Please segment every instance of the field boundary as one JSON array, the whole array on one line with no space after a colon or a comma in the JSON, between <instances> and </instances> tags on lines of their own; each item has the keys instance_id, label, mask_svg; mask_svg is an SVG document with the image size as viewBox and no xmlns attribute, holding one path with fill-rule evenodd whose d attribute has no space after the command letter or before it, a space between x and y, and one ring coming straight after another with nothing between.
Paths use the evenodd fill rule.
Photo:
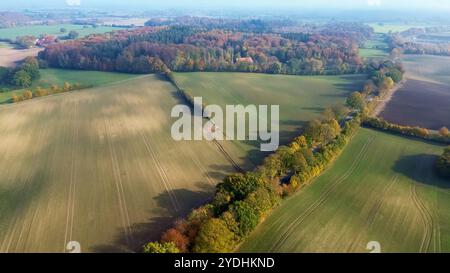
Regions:
<instances>
[{"instance_id":1,"label":"field boundary","mask_svg":"<svg viewBox=\"0 0 450 273\"><path fill-rule=\"evenodd\" d=\"M194 98L183 89L181 88L170 70L164 74L166 78L169 82L173 84L176 89L178 94L188 103L189 107L193 108L195 107ZM234 160L231 156L226 150L218 141L214 139L213 141L218 148L219 150L225 157L237 172L241 173L245 172L244 171ZM204 109L203 105L202 104L202 109Z\"/></svg>"}]
</instances>

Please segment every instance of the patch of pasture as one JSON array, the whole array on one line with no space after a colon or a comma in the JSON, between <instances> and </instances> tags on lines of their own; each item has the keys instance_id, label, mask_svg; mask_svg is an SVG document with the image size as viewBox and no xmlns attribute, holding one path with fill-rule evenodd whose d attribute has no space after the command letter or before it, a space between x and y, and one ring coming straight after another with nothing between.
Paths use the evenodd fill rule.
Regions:
<instances>
[{"instance_id":1,"label":"patch of pasture","mask_svg":"<svg viewBox=\"0 0 450 273\"><path fill-rule=\"evenodd\" d=\"M61 37L67 35L71 31L77 31L81 37L83 37L92 34L99 34L113 31L123 29L119 27L115 27L99 26L98 27L78 25L68 24L56 24L54 25L37 25L23 26L8 28L4 28L0 29L0 39L8 39L14 41L18 36L22 36L31 35L37 37L44 35L52 35ZM61 32L62 28L66 29L65 33Z\"/></svg>"},{"instance_id":2,"label":"patch of pasture","mask_svg":"<svg viewBox=\"0 0 450 273\"><path fill-rule=\"evenodd\" d=\"M237 105L280 105L280 138L282 144L289 142L292 138L298 136L305 124L310 120L318 117L326 107L338 103L344 103L349 93L361 89L367 76L363 75L329 76L298 76L276 75L249 73L227 73L200 72L196 73L175 73L175 77L181 87L193 95L202 97L205 104L218 104L224 108L226 104ZM259 151L259 145L256 141L236 142L243 150L247 152L251 161L257 164L265 155Z\"/></svg>"}]
</instances>

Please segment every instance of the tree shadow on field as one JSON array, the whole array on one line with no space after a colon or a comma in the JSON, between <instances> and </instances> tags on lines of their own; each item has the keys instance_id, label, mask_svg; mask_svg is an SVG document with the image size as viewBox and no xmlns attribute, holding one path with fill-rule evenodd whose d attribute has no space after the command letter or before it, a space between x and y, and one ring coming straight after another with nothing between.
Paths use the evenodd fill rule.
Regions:
<instances>
[{"instance_id":1,"label":"tree shadow on field","mask_svg":"<svg viewBox=\"0 0 450 273\"><path fill-rule=\"evenodd\" d=\"M348 82L344 83L334 83L333 85L338 89L345 91L352 92L357 91L361 91L367 78L363 77L360 76L362 75L347 75L343 76L340 76L339 78Z\"/></svg>"},{"instance_id":2,"label":"tree shadow on field","mask_svg":"<svg viewBox=\"0 0 450 273\"><path fill-rule=\"evenodd\" d=\"M40 193L44 192L48 183L48 177L46 171L37 171L32 177L32 181L25 185L17 183L21 186L12 185L10 186L5 186L0 184L0 227L5 223L7 223L11 218L16 217L29 208L31 203L33 199L38 201Z\"/></svg>"},{"instance_id":3,"label":"tree shadow on field","mask_svg":"<svg viewBox=\"0 0 450 273\"><path fill-rule=\"evenodd\" d=\"M348 90L352 90L351 89L347 89L345 90L350 92L348 93L343 93L327 94L321 94L320 97L327 97L339 99L345 99L348 95L348 94L352 93ZM353 92L355 91L351 91Z\"/></svg>"},{"instance_id":4,"label":"tree shadow on field","mask_svg":"<svg viewBox=\"0 0 450 273\"><path fill-rule=\"evenodd\" d=\"M434 186L444 189L450 189L450 183L438 178L436 173L435 164L439 156L427 154L417 154L415 155L403 156L395 162L395 165L393 166L393 170L404 175L409 178L417 182L422 184ZM428 172L432 172L432 174L428 176Z\"/></svg>"},{"instance_id":5,"label":"tree shadow on field","mask_svg":"<svg viewBox=\"0 0 450 273\"><path fill-rule=\"evenodd\" d=\"M206 175L212 178L221 182L221 180L231 173L237 172L236 171L232 166L228 165L225 165L213 164L208 166L208 168L212 170L206 173Z\"/></svg>"},{"instance_id":6,"label":"tree shadow on field","mask_svg":"<svg viewBox=\"0 0 450 273\"><path fill-rule=\"evenodd\" d=\"M153 198L158 205L147 213L159 215L151 217L146 222L134 224L128 227L129 233L129 237L121 227L117 235L112 244L104 245L100 245L92 247L91 251L101 253L113 253L136 252L141 252L143 245L151 241L155 241L159 240L162 233L173 225L176 219L187 216L192 209L200 206L207 202L213 195L213 191L211 186L205 185L203 182L196 187L200 190L176 189L168 192L164 192ZM174 207L174 196L176 199L177 208Z\"/></svg>"},{"instance_id":7,"label":"tree shadow on field","mask_svg":"<svg viewBox=\"0 0 450 273\"><path fill-rule=\"evenodd\" d=\"M306 110L304 111L312 112L318 114L323 112L324 110L324 108L322 107L301 107L301 110Z\"/></svg>"}]
</instances>

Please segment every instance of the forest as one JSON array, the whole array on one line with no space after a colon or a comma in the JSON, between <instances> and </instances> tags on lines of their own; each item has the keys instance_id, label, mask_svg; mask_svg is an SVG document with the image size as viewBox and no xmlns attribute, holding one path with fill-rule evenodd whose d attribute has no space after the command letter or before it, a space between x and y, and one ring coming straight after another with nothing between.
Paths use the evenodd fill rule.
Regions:
<instances>
[{"instance_id":1,"label":"forest","mask_svg":"<svg viewBox=\"0 0 450 273\"><path fill-rule=\"evenodd\" d=\"M220 28L218 23L216 28L205 28L202 23L190 25L150 26L137 29L120 31L102 35L92 35L83 39L50 45L38 57L46 61L50 67L135 73L151 73L164 72L168 70L179 72L206 71L227 71L301 75L329 75L359 73L365 68L358 54L359 45L373 34L373 30L369 27L359 24L344 23L317 29L306 28L302 32L266 33L262 31L246 32L255 28L256 22L249 22L240 28L230 23L224 23ZM263 25L260 29L267 29Z\"/></svg>"}]
</instances>

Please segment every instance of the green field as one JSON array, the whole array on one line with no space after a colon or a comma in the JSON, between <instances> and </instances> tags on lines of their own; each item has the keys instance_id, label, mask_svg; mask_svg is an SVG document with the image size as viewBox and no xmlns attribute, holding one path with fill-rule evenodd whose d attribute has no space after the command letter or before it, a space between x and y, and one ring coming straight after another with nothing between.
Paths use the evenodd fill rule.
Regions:
<instances>
[{"instance_id":1,"label":"green field","mask_svg":"<svg viewBox=\"0 0 450 273\"><path fill-rule=\"evenodd\" d=\"M360 48L359 51L360 56L366 58L380 58L387 57L390 55L385 50L373 48Z\"/></svg>"},{"instance_id":2,"label":"green field","mask_svg":"<svg viewBox=\"0 0 450 273\"><path fill-rule=\"evenodd\" d=\"M92 34L100 33L104 33L112 31L122 29L117 27L107 27L103 26L95 27L89 26L85 28L81 25L63 24L58 24L54 25L38 25L24 26L9 28L4 28L0 29L0 39L6 39L15 40L19 36L31 35L37 37L41 35L50 35L63 36L72 30L77 31L80 35L82 37ZM64 28L67 30L67 33L61 33L59 29Z\"/></svg>"},{"instance_id":3,"label":"green field","mask_svg":"<svg viewBox=\"0 0 450 273\"><path fill-rule=\"evenodd\" d=\"M368 58L382 58L389 57L389 47L388 45L380 34L376 34L373 38L365 43L363 47L359 49L359 53L361 57Z\"/></svg>"},{"instance_id":4,"label":"green field","mask_svg":"<svg viewBox=\"0 0 450 273\"><path fill-rule=\"evenodd\" d=\"M87 85L95 87L98 86L108 84L133 78L138 76L137 75L121 73L106 72L90 71L70 70L56 69L40 69L40 75L41 75L39 79L33 82L32 89L39 86L45 88L49 87L54 84L61 86L66 82L73 84L77 83L85 86ZM23 89L15 90L3 92L0 93L0 103L8 102L13 94L19 94L23 93Z\"/></svg>"},{"instance_id":5,"label":"green field","mask_svg":"<svg viewBox=\"0 0 450 273\"><path fill-rule=\"evenodd\" d=\"M205 104L217 104L223 107L227 104L260 105L280 105L280 138L282 143L286 143L293 137L297 136L306 123L308 121L319 116L327 106L338 103L343 103L350 92L360 90L366 79L366 75L326 76L295 76L241 73L217 73L202 72L198 73L176 73L175 77L181 87L196 96L202 96ZM249 154L249 159L256 164L263 154L258 153L259 146L252 142L242 142L238 145Z\"/></svg>"},{"instance_id":6,"label":"green field","mask_svg":"<svg viewBox=\"0 0 450 273\"><path fill-rule=\"evenodd\" d=\"M381 33L398 32L402 32L407 30L411 28L419 28L427 26L422 24L396 23L385 24L375 23L374 23L367 24L374 29L375 33Z\"/></svg>"},{"instance_id":7,"label":"green field","mask_svg":"<svg viewBox=\"0 0 450 273\"><path fill-rule=\"evenodd\" d=\"M67 241L79 241L82 252L99 252L139 250L143 243L154 239L177 218L204 202L211 196L217 182L235 169L216 143L203 141L173 141L169 131L173 121L169 114L174 105L181 103L172 84L153 75L149 75L99 87L35 99L19 103L0 106L0 163L4 167L0 173L0 252L64 252ZM230 142L221 144L231 154L237 154Z\"/></svg>"},{"instance_id":8,"label":"green field","mask_svg":"<svg viewBox=\"0 0 450 273\"><path fill-rule=\"evenodd\" d=\"M368 252L365 247L369 241L378 241L381 245L381 252L450 252L450 181L445 181L436 177L434 171L434 163L438 155L442 153L444 147L420 141L362 128L357 134L334 164L318 178L295 195L282 203L280 207L273 211L239 249L243 252Z\"/></svg>"}]
</instances>

